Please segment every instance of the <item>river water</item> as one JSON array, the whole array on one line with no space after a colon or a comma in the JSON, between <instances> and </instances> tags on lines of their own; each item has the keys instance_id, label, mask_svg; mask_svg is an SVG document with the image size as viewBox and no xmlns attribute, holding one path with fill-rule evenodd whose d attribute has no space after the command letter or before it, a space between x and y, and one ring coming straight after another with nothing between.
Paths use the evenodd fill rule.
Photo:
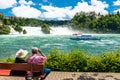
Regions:
<instances>
[{"instance_id":1,"label":"river water","mask_svg":"<svg viewBox=\"0 0 120 80\"><path fill-rule=\"evenodd\" d=\"M70 50L80 48L86 51L91 54L101 54L103 52L111 51L115 51L119 49L120 45L120 34L92 34L90 35L96 36L101 38L101 40L80 40L78 41L74 40L70 40L70 37L72 37L73 32L70 33L70 32L66 30L65 32L68 32L70 34L65 33L64 35L64 31L60 29L59 28L57 32L62 31L61 33L62 35L49 35L43 34L45 35L40 35L41 33L37 35L21 35L17 34L13 35L15 34L5 35L0 35L0 59L6 58L14 56L17 50L21 49L25 49L29 51L30 52L31 52L31 48L33 47L37 47L41 49L45 54L49 54L50 50L54 48L58 48L59 50L63 50L67 52L72 51Z\"/></svg>"}]
</instances>

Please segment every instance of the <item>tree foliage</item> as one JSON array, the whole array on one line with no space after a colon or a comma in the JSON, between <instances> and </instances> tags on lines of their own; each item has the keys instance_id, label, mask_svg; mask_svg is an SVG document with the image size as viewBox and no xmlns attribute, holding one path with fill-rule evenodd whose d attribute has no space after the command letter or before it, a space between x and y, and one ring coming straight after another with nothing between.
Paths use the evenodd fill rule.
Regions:
<instances>
[{"instance_id":1,"label":"tree foliage","mask_svg":"<svg viewBox=\"0 0 120 80\"><path fill-rule=\"evenodd\" d=\"M89 14L91 13L87 14L88 13L78 14L78 13L71 19L69 23L73 28L74 29L78 29L82 30L86 29L99 33L120 33L120 14L118 11L117 14L109 14L104 16L99 14Z\"/></svg>"},{"instance_id":2,"label":"tree foliage","mask_svg":"<svg viewBox=\"0 0 120 80\"><path fill-rule=\"evenodd\" d=\"M21 33L23 29L22 28L21 26L17 25L16 24L13 28L15 29L13 30L19 31L17 32Z\"/></svg>"},{"instance_id":3,"label":"tree foliage","mask_svg":"<svg viewBox=\"0 0 120 80\"><path fill-rule=\"evenodd\" d=\"M0 25L0 34L9 34L10 32L10 28L9 27L4 25Z\"/></svg>"}]
</instances>

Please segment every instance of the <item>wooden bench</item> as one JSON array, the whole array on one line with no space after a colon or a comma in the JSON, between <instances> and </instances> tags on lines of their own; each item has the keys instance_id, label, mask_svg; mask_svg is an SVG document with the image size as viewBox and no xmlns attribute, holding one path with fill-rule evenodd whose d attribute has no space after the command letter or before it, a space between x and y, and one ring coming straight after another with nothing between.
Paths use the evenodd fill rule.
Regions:
<instances>
[{"instance_id":1,"label":"wooden bench","mask_svg":"<svg viewBox=\"0 0 120 80\"><path fill-rule=\"evenodd\" d=\"M25 77L26 78L28 74L29 75L31 75L32 79L30 80L33 80L37 78L44 78L45 76L45 74L37 76L33 76L33 72L39 72L43 70L44 66L42 65L35 64L21 63L0 63L0 76L10 76L10 71L13 70L21 70L19 71L23 70L27 71L27 75L24 76L21 76L17 75L20 77Z\"/></svg>"}]
</instances>

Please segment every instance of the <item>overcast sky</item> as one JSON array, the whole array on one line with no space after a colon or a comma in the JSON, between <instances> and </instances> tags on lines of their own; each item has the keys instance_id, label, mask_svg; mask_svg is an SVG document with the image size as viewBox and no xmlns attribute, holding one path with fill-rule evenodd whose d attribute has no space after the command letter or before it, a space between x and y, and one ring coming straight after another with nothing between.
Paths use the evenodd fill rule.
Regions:
<instances>
[{"instance_id":1,"label":"overcast sky","mask_svg":"<svg viewBox=\"0 0 120 80\"><path fill-rule=\"evenodd\" d=\"M120 11L120 0L0 0L0 12L3 12L5 16L13 16L29 18L45 19L54 20L68 20L72 18L77 12L82 12L80 11L86 12L95 11L96 13L100 13L104 15L109 14L107 13L111 13L113 14L117 12L118 11Z\"/></svg>"}]
</instances>

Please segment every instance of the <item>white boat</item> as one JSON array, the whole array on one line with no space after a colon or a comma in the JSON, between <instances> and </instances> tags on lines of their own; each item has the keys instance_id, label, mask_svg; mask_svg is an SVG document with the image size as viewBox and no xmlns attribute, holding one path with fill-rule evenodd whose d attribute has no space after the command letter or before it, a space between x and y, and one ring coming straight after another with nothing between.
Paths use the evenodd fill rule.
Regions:
<instances>
[{"instance_id":1,"label":"white boat","mask_svg":"<svg viewBox=\"0 0 120 80\"><path fill-rule=\"evenodd\" d=\"M100 37L96 37L91 35L86 35L88 34L84 35L77 35L73 37L69 38L72 40L100 40L101 38Z\"/></svg>"}]
</instances>

